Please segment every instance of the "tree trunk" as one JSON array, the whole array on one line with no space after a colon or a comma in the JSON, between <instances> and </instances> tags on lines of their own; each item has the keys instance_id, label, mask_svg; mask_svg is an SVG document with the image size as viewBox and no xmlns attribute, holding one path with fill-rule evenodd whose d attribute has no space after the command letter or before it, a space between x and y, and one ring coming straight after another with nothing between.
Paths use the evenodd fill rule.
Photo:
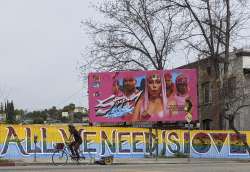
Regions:
<instances>
[{"instance_id":1,"label":"tree trunk","mask_svg":"<svg viewBox=\"0 0 250 172\"><path fill-rule=\"evenodd\" d=\"M226 33L225 38L226 36L225 45L225 56L224 69L224 73L227 78L228 71L229 61L229 53L230 37L230 32L231 20L230 22L231 18L230 5L230 0L225 0L226 6L226 10L227 8L226 13L227 11L226 18Z\"/></svg>"},{"instance_id":2,"label":"tree trunk","mask_svg":"<svg viewBox=\"0 0 250 172\"><path fill-rule=\"evenodd\" d=\"M235 128L234 124L234 120L235 118L234 117L230 117L229 120L229 125L230 129L231 129L235 132L237 136L244 145L248 153L250 154L250 148L247 142L247 139L244 139L244 137L242 137L241 133Z\"/></svg>"}]
</instances>

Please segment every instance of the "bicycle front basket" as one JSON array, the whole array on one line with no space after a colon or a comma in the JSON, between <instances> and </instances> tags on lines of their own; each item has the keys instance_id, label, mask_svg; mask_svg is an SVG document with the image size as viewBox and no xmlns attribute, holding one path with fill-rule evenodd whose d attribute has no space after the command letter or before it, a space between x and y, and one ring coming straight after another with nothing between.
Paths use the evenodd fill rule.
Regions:
<instances>
[{"instance_id":1,"label":"bicycle front basket","mask_svg":"<svg viewBox=\"0 0 250 172\"><path fill-rule=\"evenodd\" d=\"M64 143L56 143L55 145L55 149L60 150L64 149L64 145L65 147Z\"/></svg>"}]
</instances>

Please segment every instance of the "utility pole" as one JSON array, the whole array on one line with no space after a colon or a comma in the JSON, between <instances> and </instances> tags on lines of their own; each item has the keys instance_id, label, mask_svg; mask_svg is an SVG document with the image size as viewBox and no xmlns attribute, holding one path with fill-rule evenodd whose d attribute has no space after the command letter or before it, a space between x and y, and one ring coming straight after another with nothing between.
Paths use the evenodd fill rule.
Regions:
<instances>
[{"instance_id":1,"label":"utility pole","mask_svg":"<svg viewBox=\"0 0 250 172\"><path fill-rule=\"evenodd\" d=\"M155 135L156 135L155 139L156 149L156 157L155 157L157 161L158 159L158 153L159 155L158 148L158 129L156 125L155 131Z\"/></svg>"}]
</instances>

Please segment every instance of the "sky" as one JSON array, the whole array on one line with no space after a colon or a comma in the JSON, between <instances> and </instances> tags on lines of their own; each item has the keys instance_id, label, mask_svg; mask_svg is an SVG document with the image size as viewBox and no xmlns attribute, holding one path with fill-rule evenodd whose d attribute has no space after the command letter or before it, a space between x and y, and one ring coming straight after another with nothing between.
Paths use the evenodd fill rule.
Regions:
<instances>
[{"instance_id":1,"label":"sky","mask_svg":"<svg viewBox=\"0 0 250 172\"><path fill-rule=\"evenodd\" d=\"M62 107L72 102L79 106L87 107L87 85L81 79L78 68L78 62L82 60L81 52L88 42L88 39L80 23L82 19L93 19L95 16L94 8L90 8L92 0L13 0L0 0L0 95L0 101L13 100L15 107L27 110L38 110L54 106L58 107Z\"/></svg>"},{"instance_id":2,"label":"sky","mask_svg":"<svg viewBox=\"0 0 250 172\"><path fill-rule=\"evenodd\" d=\"M102 0L0 0L0 93L0 102L12 99L16 108L30 111L33 110L40 110L46 108L50 108L53 106L60 108L73 102L77 106L88 107L87 87L87 83L82 80L78 69L79 65L84 59L80 54L88 44L89 40L85 30L81 26L81 21L91 19L96 20L100 18L94 8L90 7Z\"/></svg>"}]
</instances>

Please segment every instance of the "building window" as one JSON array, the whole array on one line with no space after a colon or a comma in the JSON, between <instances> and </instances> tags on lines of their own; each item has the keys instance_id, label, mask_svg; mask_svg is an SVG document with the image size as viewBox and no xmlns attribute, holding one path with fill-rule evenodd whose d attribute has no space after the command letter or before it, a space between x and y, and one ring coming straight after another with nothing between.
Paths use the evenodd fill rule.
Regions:
<instances>
[{"instance_id":1,"label":"building window","mask_svg":"<svg viewBox=\"0 0 250 172\"><path fill-rule=\"evenodd\" d=\"M211 91L210 87L210 83L208 82L202 84L203 96L203 103L206 104L211 102L211 93L210 89Z\"/></svg>"},{"instance_id":2,"label":"building window","mask_svg":"<svg viewBox=\"0 0 250 172\"><path fill-rule=\"evenodd\" d=\"M202 121L203 127L202 125L203 130L210 130L211 128L211 121L213 120L210 119L206 119Z\"/></svg>"}]
</instances>

